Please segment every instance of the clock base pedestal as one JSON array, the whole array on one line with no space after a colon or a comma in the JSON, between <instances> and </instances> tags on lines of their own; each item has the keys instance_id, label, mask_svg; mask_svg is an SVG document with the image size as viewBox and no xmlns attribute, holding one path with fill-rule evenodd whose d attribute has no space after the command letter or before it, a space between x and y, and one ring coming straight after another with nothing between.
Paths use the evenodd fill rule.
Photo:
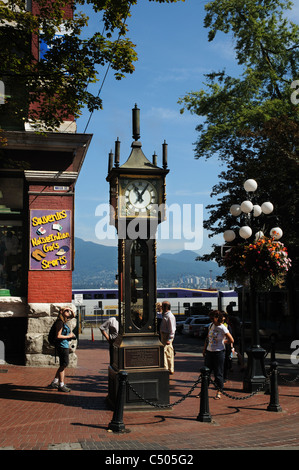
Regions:
<instances>
[{"instance_id":1,"label":"clock base pedestal","mask_svg":"<svg viewBox=\"0 0 299 470\"><path fill-rule=\"evenodd\" d=\"M114 342L113 364L108 367L108 402L114 408L115 406L119 382L118 373L122 371L127 372L127 383L124 404L124 409L129 410L151 410L156 411L155 405L169 405L169 371L164 368L164 348L159 340L158 336L131 336L120 337Z\"/></svg>"},{"instance_id":2,"label":"clock base pedestal","mask_svg":"<svg viewBox=\"0 0 299 470\"><path fill-rule=\"evenodd\" d=\"M169 374L168 370L159 368L160 369L140 369L132 371L126 370L127 374L127 384L124 402L124 410L134 410L139 411L144 410L157 412L155 405L169 405ZM114 409L115 407L119 382L118 377L118 373L121 372L116 370L111 366L109 366L108 373L108 404ZM172 409L170 407L166 409Z\"/></svg>"}]
</instances>

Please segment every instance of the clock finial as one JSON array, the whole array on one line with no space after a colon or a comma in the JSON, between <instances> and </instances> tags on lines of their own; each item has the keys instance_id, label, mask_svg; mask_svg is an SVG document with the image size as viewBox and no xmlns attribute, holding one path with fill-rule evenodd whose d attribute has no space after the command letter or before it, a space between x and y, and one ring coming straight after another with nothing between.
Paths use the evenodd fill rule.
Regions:
<instances>
[{"instance_id":1,"label":"clock finial","mask_svg":"<svg viewBox=\"0 0 299 470\"><path fill-rule=\"evenodd\" d=\"M133 136L132 136L135 141L139 140L140 136L140 110L137 106L137 104L135 104L135 106L132 111L132 120Z\"/></svg>"},{"instance_id":2,"label":"clock finial","mask_svg":"<svg viewBox=\"0 0 299 470\"><path fill-rule=\"evenodd\" d=\"M167 167L168 162L167 161L168 158L167 145L166 141L164 139L164 143L162 145L163 164L163 168L166 169Z\"/></svg>"},{"instance_id":3,"label":"clock finial","mask_svg":"<svg viewBox=\"0 0 299 470\"><path fill-rule=\"evenodd\" d=\"M113 156L112 148L110 152L109 151L108 166L108 173L112 170L113 166L113 160L114 154Z\"/></svg>"},{"instance_id":4,"label":"clock finial","mask_svg":"<svg viewBox=\"0 0 299 470\"><path fill-rule=\"evenodd\" d=\"M120 157L120 142L118 136L117 139L115 142L115 167L119 167Z\"/></svg>"}]
</instances>

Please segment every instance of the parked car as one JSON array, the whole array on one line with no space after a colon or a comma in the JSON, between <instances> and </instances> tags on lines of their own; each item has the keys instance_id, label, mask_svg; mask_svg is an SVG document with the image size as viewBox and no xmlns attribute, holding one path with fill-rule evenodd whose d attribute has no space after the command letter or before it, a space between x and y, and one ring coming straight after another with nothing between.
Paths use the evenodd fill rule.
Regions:
<instances>
[{"instance_id":1,"label":"parked car","mask_svg":"<svg viewBox=\"0 0 299 470\"><path fill-rule=\"evenodd\" d=\"M197 318L197 316L191 316L181 321L176 321L176 333L184 333L184 326L185 324L189 324L193 318Z\"/></svg>"},{"instance_id":2,"label":"parked car","mask_svg":"<svg viewBox=\"0 0 299 470\"><path fill-rule=\"evenodd\" d=\"M194 332L194 336L201 338L206 338L206 337L208 333L208 329L210 324L211 324L211 320L209 318L209 322L206 323L198 326L200 327Z\"/></svg>"},{"instance_id":3,"label":"parked car","mask_svg":"<svg viewBox=\"0 0 299 470\"><path fill-rule=\"evenodd\" d=\"M190 317L189 322L186 321L183 326L183 334L185 334L194 336L195 332L199 331L202 325L206 325L208 322L208 325L211 321L209 316L198 316L194 317Z\"/></svg>"},{"instance_id":4,"label":"parked car","mask_svg":"<svg viewBox=\"0 0 299 470\"><path fill-rule=\"evenodd\" d=\"M186 318L188 319L185 318L184 320L176 321L176 333L181 334L182 332L184 323L188 320L190 320L191 317Z\"/></svg>"}]
</instances>

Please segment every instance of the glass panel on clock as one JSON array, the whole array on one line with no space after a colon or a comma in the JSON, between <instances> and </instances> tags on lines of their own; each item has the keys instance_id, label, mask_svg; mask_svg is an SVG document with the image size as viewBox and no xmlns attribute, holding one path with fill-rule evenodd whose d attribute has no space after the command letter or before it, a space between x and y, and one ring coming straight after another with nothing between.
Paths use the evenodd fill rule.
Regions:
<instances>
[{"instance_id":1,"label":"glass panel on clock","mask_svg":"<svg viewBox=\"0 0 299 470\"><path fill-rule=\"evenodd\" d=\"M131 318L134 325L139 329L143 327L148 322L148 278L147 274L148 270L147 267L148 251L147 245L144 240L137 239L133 241L131 249Z\"/></svg>"}]
</instances>

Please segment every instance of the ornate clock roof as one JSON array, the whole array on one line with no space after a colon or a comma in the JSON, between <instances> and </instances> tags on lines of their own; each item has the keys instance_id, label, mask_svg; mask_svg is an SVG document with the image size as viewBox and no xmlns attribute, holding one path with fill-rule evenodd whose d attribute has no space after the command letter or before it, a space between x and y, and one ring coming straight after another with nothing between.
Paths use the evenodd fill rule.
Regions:
<instances>
[{"instance_id":1,"label":"ornate clock roof","mask_svg":"<svg viewBox=\"0 0 299 470\"><path fill-rule=\"evenodd\" d=\"M163 168L156 165L156 153L153 157L153 162L149 161L142 151L142 145L139 139L140 137L140 111L136 104L132 114L133 132L133 143L131 144L132 150L129 157L125 163L120 166L119 164L120 156L120 143L118 139L115 143L115 157L112 152L112 149L109 155L108 175L106 179L108 181L117 176L125 174L148 175L148 174L165 176L168 172L167 165L167 145L165 141L162 145L163 149ZM114 167L113 164L113 155L114 159Z\"/></svg>"},{"instance_id":2,"label":"ornate clock roof","mask_svg":"<svg viewBox=\"0 0 299 470\"><path fill-rule=\"evenodd\" d=\"M159 168L158 167L149 161L144 154L142 150L142 145L140 141L134 141L131 146L132 146L132 150L130 155L126 162L122 165L121 164L120 168L125 169L138 169L148 170L150 171L154 169Z\"/></svg>"}]
</instances>

